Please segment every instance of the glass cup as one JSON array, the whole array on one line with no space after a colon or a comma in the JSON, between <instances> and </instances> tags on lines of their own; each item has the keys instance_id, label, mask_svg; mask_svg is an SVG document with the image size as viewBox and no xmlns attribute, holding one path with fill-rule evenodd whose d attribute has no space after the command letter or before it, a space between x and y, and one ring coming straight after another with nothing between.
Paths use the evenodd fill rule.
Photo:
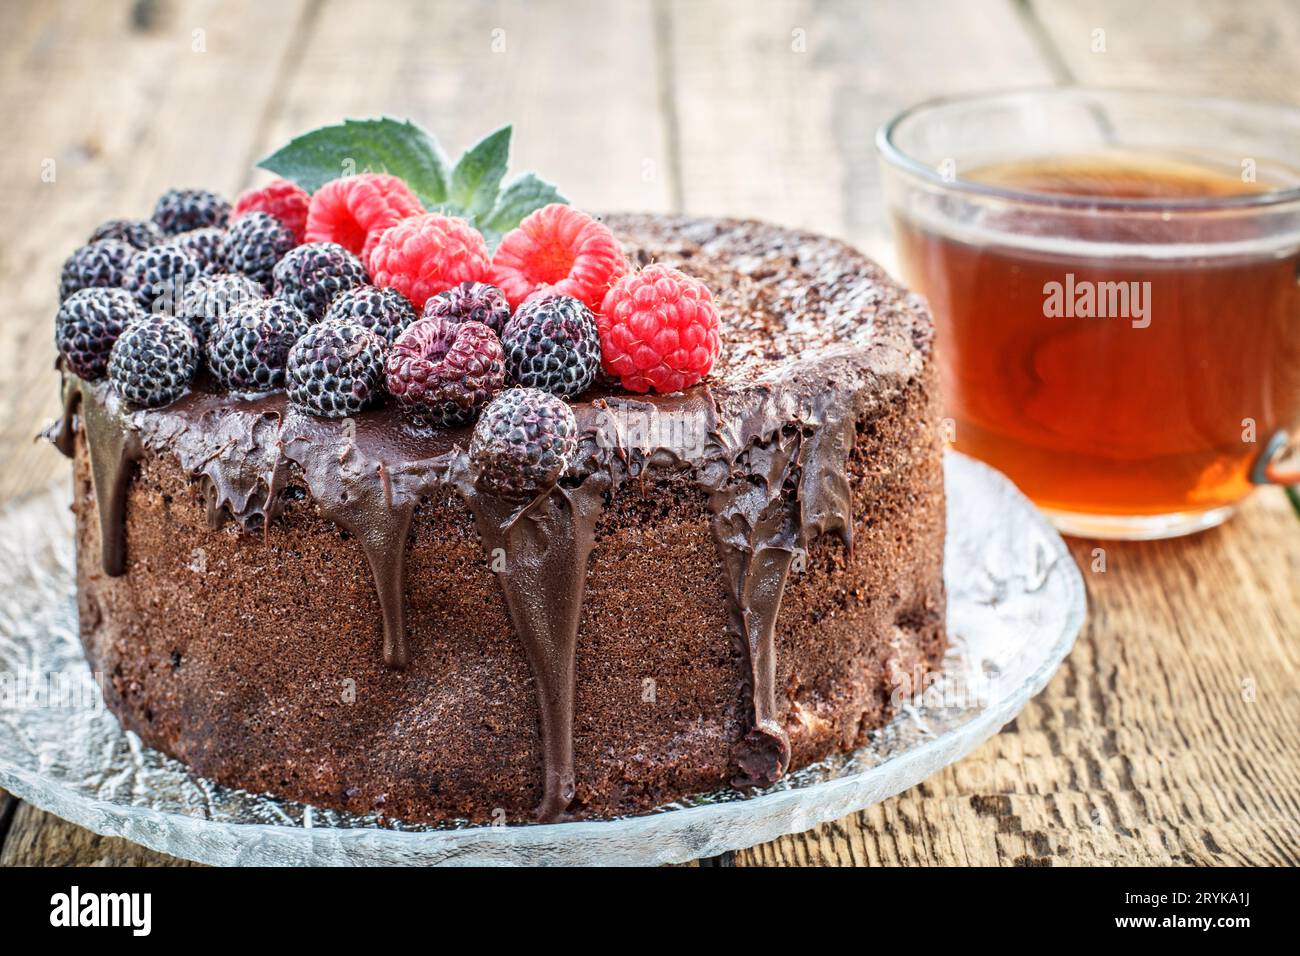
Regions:
<instances>
[{"instance_id":1,"label":"glass cup","mask_svg":"<svg viewBox=\"0 0 1300 956\"><path fill-rule=\"evenodd\" d=\"M1300 158L1300 110L1286 106L1149 92L1055 88L934 100L904 111L878 132L885 195L905 282L927 297L934 313L950 443L1006 472L1067 534L1119 538L1160 538L1189 533L1221 523L1257 483L1300 481L1289 433L1300 419L1300 174L1289 163Z\"/></svg>"}]
</instances>

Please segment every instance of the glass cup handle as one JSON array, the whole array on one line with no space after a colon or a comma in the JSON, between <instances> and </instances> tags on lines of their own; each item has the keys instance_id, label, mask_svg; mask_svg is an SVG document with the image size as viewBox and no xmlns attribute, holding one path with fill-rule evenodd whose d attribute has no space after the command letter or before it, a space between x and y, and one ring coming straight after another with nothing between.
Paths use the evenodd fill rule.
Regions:
<instances>
[{"instance_id":1,"label":"glass cup handle","mask_svg":"<svg viewBox=\"0 0 1300 956\"><path fill-rule=\"evenodd\" d=\"M1265 448L1257 460L1251 476L1253 482L1259 484L1275 484L1288 485L1300 483L1300 436L1295 440L1284 431L1279 430L1273 434Z\"/></svg>"}]
</instances>

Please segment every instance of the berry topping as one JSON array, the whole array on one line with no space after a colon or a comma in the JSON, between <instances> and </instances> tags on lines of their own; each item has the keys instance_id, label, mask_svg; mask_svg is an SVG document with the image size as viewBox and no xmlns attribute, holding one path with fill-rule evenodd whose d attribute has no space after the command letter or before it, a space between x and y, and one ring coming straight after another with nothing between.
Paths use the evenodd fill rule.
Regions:
<instances>
[{"instance_id":1,"label":"berry topping","mask_svg":"<svg viewBox=\"0 0 1300 956\"><path fill-rule=\"evenodd\" d=\"M405 219L382 232L369 254L368 263L374 284L379 287L392 287L403 293L417 309L422 309L429 298L463 282L487 280L491 265L484 238L464 220L433 213Z\"/></svg>"},{"instance_id":2,"label":"berry topping","mask_svg":"<svg viewBox=\"0 0 1300 956\"><path fill-rule=\"evenodd\" d=\"M511 316L510 306L503 293L496 287L487 283L470 281L461 283L436 295L425 302L423 317L445 318L454 322L477 321L488 326L500 336Z\"/></svg>"},{"instance_id":3,"label":"berry topping","mask_svg":"<svg viewBox=\"0 0 1300 956\"><path fill-rule=\"evenodd\" d=\"M160 228L151 220L117 218L106 221L96 228L88 241L95 242L110 239L123 241L137 249L142 250L165 241Z\"/></svg>"},{"instance_id":4,"label":"berry topping","mask_svg":"<svg viewBox=\"0 0 1300 956\"><path fill-rule=\"evenodd\" d=\"M324 322L351 322L362 325L378 334L390 345L416 320L416 314L409 301L399 292L394 289L380 289L366 285L347 290L335 297L324 316Z\"/></svg>"},{"instance_id":5,"label":"berry topping","mask_svg":"<svg viewBox=\"0 0 1300 956\"><path fill-rule=\"evenodd\" d=\"M225 270L242 274L269 288L273 281L273 270L277 262L296 245L292 231L273 216L262 212L251 212L237 219L226 233L221 255Z\"/></svg>"},{"instance_id":6,"label":"berry topping","mask_svg":"<svg viewBox=\"0 0 1300 956\"><path fill-rule=\"evenodd\" d=\"M597 320L604 371L620 379L624 388L634 392L656 391L662 393L681 390L695 384L708 374L720 351L719 318L712 296L705 284L668 266L652 265L622 279L607 293Z\"/></svg>"},{"instance_id":7,"label":"berry topping","mask_svg":"<svg viewBox=\"0 0 1300 956\"><path fill-rule=\"evenodd\" d=\"M304 242L310 195L296 184L284 179L276 179L265 186L247 190L238 197L231 214L232 223L248 213L263 212L272 215L288 228L294 237L295 245Z\"/></svg>"},{"instance_id":8,"label":"berry topping","mask_svg":"<svg viewBox=\"0 0 1300 956\"><path fill-rule=\"evenodd\" d=\"M620 245L608 228L584 213L563 204L553 203L533 212L503 238L492 261L492 281L503 290L512 307L516 307L531 295L543 289L559 294L570 295L596 310L611 285L628 271L628 264Z\"/></svg>"},{"instance_id":9,"label":"berry topping","mask_svg":"<svg viewBox=\"0 0 1300 956\"><path fill-rule=\"evenodd\" d=\"M502 339L508 377L512 383L545 391L558 396L572 398L589 388L600 365L600 346L595 319L588 307L573 297L561 295L547 295L527 300L517 311L506 327Z\"/></svg>"},{"instance_id":10,"label":"berry topping","mask_svg":"<svg viewBox=\"0 0 1300 956\"><path fill-rule=\"evenodd\" d=\"M63 302L55 317L55 341L66 367L82 379L93 380L102 377L107 371L110 351L114 343L129 323L147 317L130 294L123 289L87 288L74 293Z\"/></svg>"},{"instance_id":11,"label":"berry topping","mask_svg":"<svg viewBox=\"0 0 1300 956\"><path fill-rule=\"evenodd\" d=\"M263 299L236 305L212 330L206 349L209 368L219 381L228 388L251 391L265 391L283 386L289 351L297 340L308 331L309 321L303 313L291 304L279 299Z\"/></svg>"},{"instance_id":12,"label":"berry topping","mask_svg":"<svg viewBox=\"0 0 1300 956\"><path fill-rule=\"evenodd\" d=\"M65 262L62 269L60 285L60 299L64 300L81 289L96 287L116 287L121 285L137 252L135 248L123 241L112 239L93 242L74 251Z\"/></svg>"},{"instance_id":13,"label":"berry topping","mask_svg":"<svg viewBox=\"0 0 1300 956\"><path fill-rule=\"evenodd\" d=\"M361 173L329 181L321 186L311 197L306 226L306 240L310 242L323 241L336 242L366 260L381 232L405 218L425 213L423 205L400 178L387 174Z\"/></svg>"},{"instance_id":14,"label":"berry topping","mask_svg":"<svg viewBox=\"0 0 1300 956\"><path fill-rule=\"evenodd\" d=\"M157 316L131 324L121 335L112 348L108 370L109 376L118 392L131 404L147 407L157 407L172 402L187 391L199 365L199 348L189 327L181 320L167 316Z\"/></svg>"},{"instance_id":15,"label":"berry topping","mask_svg":"<svg viewBox=\"0 0 1300 956\"><path fill-rule=\"evenodd\" d=\"M366 284L368 280L365 268L357 257L335 242L306 243L293 249L283 256L273 269L275 294L295 306L313 321L320 319L336 295L348 289Z\"/></svg>"},{"instance_id":16,"label":"berry topping","mask_svg":"<svg viewBox=\"0 0 1300 956\"><path fill-rule=\"evenodd\" d=\"M230 214L230 205L224 198L210 191L191 189L173 189L163 194L157 202L152 218L165 234L172 235L208 226L225 227Z\"/></svg>"},{"instance_id":17,"label":"berry topping","mask_svg":"<svg viewBox=\"0 0 1300 956\"><path fill-rule=\"evenodd\" d=\"M469 453L471 460L479 469L479 483L485 488L510 497L524 497L553 485L564 471L577 449L577 425L572 410L563 400L537 389L516 387L509 389L493 399L484 411L473 433Z\"/></svg>"},{"instance_id":18,"label":"berry topping","mask_svg":"<svg viewBox=\"0 0 1300 956\"><path fill-rule=\"evenodd\" d=\"M467 424L505 383L504 356L500 342L490 328L478 322L453 323L437 318L422 318L411 325L395 342L387 356L386 381L389 392L420 422L437 427L450 427Z\"/></svg>"},{"instance_id":19,"label":"berry topping","mask_svg":"<svg viewBox=\"0 0 1300 956\"><path fill-rule=\"evenodd\" d=\"M175 247L188 254L195 260L203 274L213 274L222 271L223 245L225 230L215 227L203 227L178 234L165 240L165 244Z\"/></svg>"},{"instance_id":20,"label":"berry topping","mask_svg":"<svg viewBox=\"0 0 1300 956\"><path fill-rule=\"evenodd\" d=\"M146 311L172 312L182 300L186 286L200 275L200 266L192 256L176 245L165 243L136 253L121 285L132 293Z\"/></svg>"},{"instance_id":21,"label":"berry topping","mask_svg":"<svg viewBox=\"0 0 1300 956\"><path fill-rule=\"evenodd\" d=\"M300 338L289 353L286 378L286 385L291 402L312 414L329 418L341 418L358 413L382 396L384 379L384 358L387 347L383 338L358 323L343 321L317 325Z\"/></svg>"},{"instance_id":22,"label":"berry topping","mask_svg":"<svg viewBox=\"0 0 1300 956\"><path fill-rule=\"evenodd\" d=\"M244 275L238 274L218 274L210 276L201 276L185 287L177 315L189 324L200 346L204 346L215 324L222 319L238 304L265 298L265 290L256 282Z\"/></svg>"}]
</instances>

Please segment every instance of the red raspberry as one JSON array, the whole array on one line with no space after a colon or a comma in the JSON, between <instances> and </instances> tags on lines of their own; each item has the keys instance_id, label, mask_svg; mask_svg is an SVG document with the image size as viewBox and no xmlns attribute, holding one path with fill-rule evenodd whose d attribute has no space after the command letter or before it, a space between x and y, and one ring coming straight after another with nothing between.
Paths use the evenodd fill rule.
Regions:
<instances>
[{"instance_id":1,"label":"red raspberry","mask_svg":"<svg viewBox=\"0 0 1300 956\"><path fill-rule=\"evenodd\" d=\"M503 349L495 333L485 325L474 321L458 322L441 318L421 318L406 329L389 350L386 362L386 382L389 392L422 423L441 428L464 425L474 420L480 409L505 385L505 366Z\"/></svg>"},{"instance_id":2,"label":"red raspberry","mask_svg":"<svg viewBox=\"0 0 1300 956\"><path fill-rule=\"evenodd\" d=\"M464 282L487 281L491 265L484 237L463 220L433 213L406 219L381 233L368 258L369 272L374 285L381 288L392 287L404 294L417 310L421 310L429 298Z\"/></svg>"},{"instance_id":3,"label":"red raspberry","mask_svg":"<svg viewBox=\"0 0 1300 956\"><path fill-rule=\"evenodd\" d=\"M711 294L704 283L668 266L652 265L619 280L606 295L597 321L604 371L619 378L624 388L634 392L653 390L660 393L678 391L693 385L709 373L720 351L719 316Z\"/></svg>"},{"instance_id":4,"label":"red raspberry","mask_svg":"<svg viewBox=\"0 0 1300 956\"><path fill-rule=\"evenodd\" d=\"M251 212L265 212L276 218L292 232L296 244L302 244L304 240L310 197L308 193L292 182L277 178L265 186L247 190L238 197L231 216L231 222Z\"/></svg>"},{"instance_id":5,"label":"red raspberry","mask_svg":"<svg viewBox=\"0 0 1300 956\"><path fill-rule=\"evenodd\" d=\"M424 213L424 207L400 178L386 174L361 173L330 181L321 186L311 197L306 227L306 241L332 241L359 255L365 261L382 231L403 219Z\"/></svg>"},{"instance_id":6,"label":"red raspberry","mask_svg":"<svg viewBox=\"0 0 1300 956\"><path fill-rule=\"evenodd\" d=\"M596 311L611 285L628 271L628 264L620 245L607 227L584 213L564 204L550 204L532 213L502 238L492 262L492 283L501 288L513 308L538 291L572 296Z\"/></svg>"}]
</instances>

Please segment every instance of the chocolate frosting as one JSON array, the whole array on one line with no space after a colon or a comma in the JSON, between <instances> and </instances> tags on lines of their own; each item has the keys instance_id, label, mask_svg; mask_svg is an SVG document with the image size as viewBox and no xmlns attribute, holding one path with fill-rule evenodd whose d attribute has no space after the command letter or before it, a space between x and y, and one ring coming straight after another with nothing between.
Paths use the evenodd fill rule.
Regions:
<instances>
[{"instance_id":1,"label":"chocolate frosting","mask_svg":"<svg viewBox=\"0 0 1300 956\"><path fill-rule=\"evenodd\" d=\"M687 475L706 495L729 602L729 628L746 661L751 730L734 746L735 786L768 785L783 776L791 757L775 684L775 632L790 566L817 536L833 533L851 548L851 508L847 464L866 402L886 401L920 372L931 334L924 308L860 255L831 240L754 223L618 215L607 220L636 262L661 261L682 268L709 283L723 315L723 352L708 382L672 396L633 396L595 390L573 406L582 437L578 457L558 483L525 502L500 498L481 487L467 452L469 429L421 432L390 405L342 421L313 418L290 406L282 393L251 397L226 394L201 377L191 393L161 410L132 410L105 382L85 383L65 373L64 419L46 434L66 454L72 454L74 428L83 428L91 459L106 575L129 572L125 506L133 472L151 454L171 454L202 486L213 527L232 519L250 533L265 527L303 494L328 518L357 540L371 568L382 614L379 630L385 662L399 672L411 658L405 616L405 564L412 519L421 501L449 488L459 494L471 513L531 668L537 693L544 779L538 819L560 820L574 798L574 665L588 565L603 507L616 487L656 471Z\"/></svg>"}]
</instances>

